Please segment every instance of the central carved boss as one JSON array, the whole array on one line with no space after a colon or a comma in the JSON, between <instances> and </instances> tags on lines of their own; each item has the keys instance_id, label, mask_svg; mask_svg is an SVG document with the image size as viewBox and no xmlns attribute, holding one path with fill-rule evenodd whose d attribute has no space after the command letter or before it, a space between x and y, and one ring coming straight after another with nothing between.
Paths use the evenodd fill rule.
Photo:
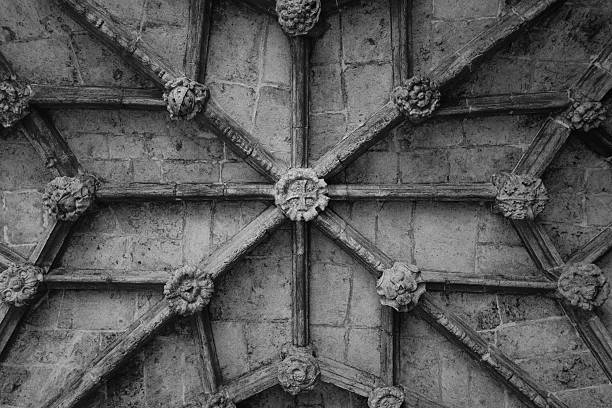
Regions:
<instances>
[{"instance_id":1,"label":"central carved boss","mask_svg":"<svg viewBox=\"0 0 612 408\"><path fill-rule=\"evenodd\" d=\"M327 194L327 185L325 181L318 178L314 170L309 168L292 168L287 171L275 185L275 203L285 214L291 221L309 221L313 219L326 208L329 201Z\"/></svg>"}]
</instances>

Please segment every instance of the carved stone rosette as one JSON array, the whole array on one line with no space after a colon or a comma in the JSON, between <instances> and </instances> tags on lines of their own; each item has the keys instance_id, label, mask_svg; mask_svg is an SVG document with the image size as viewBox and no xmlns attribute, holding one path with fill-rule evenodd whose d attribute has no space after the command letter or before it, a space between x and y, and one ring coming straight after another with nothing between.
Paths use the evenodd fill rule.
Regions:
<instances>
[{"instance_id":1,"label":"carved stone rosette","mask_svg":"<svg viewBox=\"0 0 612 408\"><path fill-rule=\"evenodd\" d=\"M575 101L566 113L566 117L569 121L572 127L577 130L581 130L587 132L600 126L606 118L606 109L600 102L592 101L583 101L585 102Z\"/></svg>"},{"instance_id":2,"label":"carved stone rosette","mask_svg":"<svg viewBox=\"0 0 612 408\"><path fill-rule=\"evenodd\" d=\"M27 263L22 264L12 264L6 269L0 273L0 301L7 304L17 307L22 307L28 305L32 299L34 299L38 291L43 278L43 273L42 269L34 265Z\"/></svg>"},{"instance_id":3,"label":"carved stone rosette","mask_svg":"<svg viewBox=\"0 0 612 408\"><path fill-rule=\"evenodd\" d=\"M278 21L282 28L287 34L292 36L305 35L315 26L319 19L321 10L321 4L320 0L276 0L276 11L278 15Z\"/></svg>"},{"instance_id":4,"label":"carved stone rosette","mask_svg":"<svg viewBox=\"0 0 612 408\"><path fill-rule=\"evenodd\" d=\"M320 369L317 360L312 354L312 350L309 347L301 348L288 345L282 347L281 356L282 360L278 365L277 379L284 390L294 396L302 392L312 390L315 386L320 374Z\"/></svg>"},{"instance_id":5,"label":"carved stone rosette","mask_svg":"<svg viewBox=\"0 0 612 408\"><path fill-rule=\"evenodd\" d=\"M167 105L167 109L172 120L184 119L189 120L193 118L204 108L209 97L209 91L207 87L197 82L185 77L181 77L166 83L163 98Z\"/></svg>"},{"instance_id":6,"label":"carved stone rosette","mask_svg":"<svg viewBox=\"0 0 612 408\"><path fill-rule=\"evenodd\" d=\"M406 312L411 310L417 305L419 298L426 292L425 285L420 276L420 271L416 265L399 262L395 262L391 268L384 270L377 282L376 287L377 292L380 297L380 301L382 305L391 307L400 312Z\"/></svg>"},{"instance_id":7,"label":"carved stone rosette","mask_svg":"<svg viewBox=\"0 0 612 408\"><path fill-rule=\"evenodd\" d=\"M278 181L275 186L275 203L285 214L291 221L309 221L313 219L326 208L329 201L327 194L327 185L325 181L318 178L314 170L309 168L291 168Z\"/></svg>"},{"instance_id":8,"label":"carved stone rosette","mask_svg":"<svg viewBox=\"0 0 612 408\"><path fill-rule=\"evenodd\" d=\"M83 176L73 177L62 176L56 178L47 184L42 199L43 204L47 209L48 213L59 220L66 221L76 221L89 207L92 203L94 198L97 186L97 181L93 176L81 175Z\"/></svg>"},{"instance_id":9,"label":"carved stone rosette","mask_svg":"<svg viewBox=\"0 0 612 408\"><path fill-rule=\"evenodd\" d=\"M574 306L587 310L591 310L595 307L602 306L607 299L610 293L610 284L600 268L593 264L567 264L555 269L561 273L558 283L558 290L561 295Z\"/></svg>"},{"instance_id":10,"label":"carved stone rosette","mask_svg":"<svg viewBox=\"0 0 612 408\"><path fill-rule=\"evenodd\" d=\"M413 122L419 122L431 116L437 107L439 103L441 95L439 90L437 84L428 78L420 77L412 77L402 85L395 88L392 93L392 99L400 112Z\"/></svg>"},{"instance_id":11,"label":"carved stone rosette","mask_svg":"<svg viewBox=\"0 0 612 408\"><path fill-rule=\"evenodd\" d=\"M400 408L405 399L405 394L402 388L393 386L388 387L384 387L374 388L371 392L368 398L368 408Z\"/></svg>"},{"instance_id":12,"label":"carved stone rosette","mask_svg":"<svg viewBox=\"0 0 612 408\"><path fill-rule=\"evenodd\" d=\"M174 312L180 315L185 316L191 315L202 310L211 300L214 290L214 283L210 276L201 272L197 267L190 265L185 265L175 271L173 276L166 284L164 288L164 294Z\"/></svg>"},{"instance_id":13,"label":"carved stone rosette","mask_svg":"<svg viewBox=\"0 0 612 408\"><path fill-rule=\"evenodd\" d=\"M493 177L493 183L497 188L497 195L495 201L495 208L502 213L505 217L515 220L533 219L543 211L548 199L547 191L541 179L528 175L520 175L507 173L503 173Z\"/></svg>"},{"instance_id":14,"label":"carved stone rosette","mask_svg":"<svg viewBox=\"0 0 612 408\"><path fill-rule=\"evenodd\" d=\"M16 77L5 72L0 72L0 123L4 127L9 127L18 121L29 113L29 101L33 95L33 91L29 85L19 81Z\"/></svg>"},{"instance_id":15,"label":"carved stone rosette","mask_svg":"<svg viewBox=\"0 0 612 408\"><path fill-rule=\"evenodd\" d=\"M229 397L225 391L221 391L216 393L208 395L205 401L201 408L236 408L236 406L230 397Z\"/></svg>"}]
</instances>

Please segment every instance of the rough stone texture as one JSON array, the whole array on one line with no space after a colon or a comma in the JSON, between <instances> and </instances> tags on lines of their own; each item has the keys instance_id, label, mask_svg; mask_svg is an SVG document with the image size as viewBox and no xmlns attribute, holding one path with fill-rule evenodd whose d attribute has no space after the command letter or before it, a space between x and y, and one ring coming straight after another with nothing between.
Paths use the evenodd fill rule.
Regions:
<instances>
[{"instance_id":1,"label":"rough stone texture","mask_svg":"<svg viewBox=\"0 0 612 408\"><path fill-rule=\"evenodd\" d=\"M166 112L61 109L49 114L84 167L105 182L250 182L263 180L212 135L191 123L171 122ZM266 203L170 203L98 204L78 223L57 264L75 274L93 267L118 273L147 272L169 275L174 268L206 257L262 211ZM421 269L449 273L539 275L511 225L484 204L384 202L334 203L329 206L396 260L417 264ZM112 287L101 291L52 291L29 313L0 360L0 408L24 408L39 401L70 372L93 356L162 296L161 290L129 290ZM488 182L492 174L510 170L542 124L542 114L438 119L418 127L401 126L333 180L352 183ZM215 6L206 79L213 97L269 150L286 161L289 157L290 45L275 20L229 0ZM607 408L611 403L612 389L558 305L550 299L534 296L453 294L438 294L437 299L504 351L572 407ZM393 88L388 0L364 0L327 19L330 28L313 46L311 74L311 160L315 159L386 101ZM277 359L279 347L291 339L290 230L285 226L218 281L210 307L215 340L224 381ZM0 0L0 49L22 77L34 83L142 87L153 86L71 21L54 0ZM566 89L610 35L610 6L604 1L572 0L476 70L455 96ZM317 231L312 231L311 334L316 352L380 375L380 307L373 276ZM83 407L178 407L201 393L199 357L189 320L177 320L144 348ZM522 407L517 398L425 323L408 314L401 319L401 383L439 401L460 407ZM543 178L552 200L539 219L566 258L610 221L611 184L610 165L572 136ZM17 129L0 132L0 241L27 256L48 224L40 202L43 186L54 177ZM415 73L439 61L499 15L506 2L495 0L425 0L413 2L411 38ZM141 35L175 64L181 66L188 2L165 0L99 0L135 35ZM312 391L292 398L276 387L240 404L244 407L291 407L366 408L366 399L321 383ZM611 277L612 254L597 263ZM605 323L612 327L612 308L603 309Z\"/></svg>"}]
</instances>

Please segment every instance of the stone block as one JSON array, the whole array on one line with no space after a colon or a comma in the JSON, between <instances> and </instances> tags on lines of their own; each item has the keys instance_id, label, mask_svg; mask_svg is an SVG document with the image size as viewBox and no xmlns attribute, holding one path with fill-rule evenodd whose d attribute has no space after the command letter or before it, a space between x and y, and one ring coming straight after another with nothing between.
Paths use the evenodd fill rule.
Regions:
<instances>
[{"instance_id":1,"label":"stone block","mask_svg":"<svg viewBox=\"0 0 612 408\"><path fill-rule=\"evenodd\" d=\"M562 316L563 314L562 310L558 304L554 299L546 298L535 295L522 295L518 296L512 295L503 295L498 295L501 319L504 324L523 321L544 319L549 317Z\"/></svg>"},{"instance_id":2,"label":"stone block","mask_svg":"<svg viewBox=\"0 0 612 408\"><path fill-rule=\"evenodd\" d=\"M212 99L234 120L241 126L247 130L252 130L253 113L257 98L257 94L254 88L249 87L239 84L220 82L211 82L209 85Z\"/></svg>"},{"instance_id":3,"label":"stone block","mask_svg":"<svg viewBox=\"0 0 612 408\"><path fill-rule=\"evenodd\" d=\"M491 180L491 175L506 171L511 171L514 166L519 160L522 154L522 148L508 146L504 147L484 147L449 149L450 173L450 182L487 182Z\"/></svg>"},{"instance_id":4,"label":"stone block","mask_svg":"<svg viewBox=\"0 0 612 408\"><path fill-rule=\"evenodd\" d=\"M212 220L212 204L209 202L187 202L185 209L185 222L183 240L183 261L190 264L197 264L210 255L210 247Z\"/></svg>"},{"instance_id":5,"label":"stone block","mask_svg":"<svg viewBox=\"0 0 612 408\"><path fill-rule=\"evenodd\" d=\"M558 397L564 402L570 406L580 407L581 406L587 406L591 408L606 408L612 405L612 385L604 385L597 387L592 387L574 390L569 390L557 394Z\"/></svg>"},{"instance_id":6,"label":"stone block","mask_svg":"<svg viewBox=\"0 0 612 408\"><path fill-rule=\"evenodd\" d=\"M544 223L543 226L546 231L549 235L555 246L562 256L566 259L585 244L599 232L601 228L595 227L583 227L571 224L553 223Z\"/></svg>"},{"instance_id":7,"label":"stone block","mask_svg":"<svg viewBox=\"0 0 612 408\"><path fill-rule=\"evenodd\" d=\"M344 327L334 327L326 325L311 324L311 334L312 342L318 355L334 359L338 361L344 361L346 356L348 333Z\"/></svg>"},{"instance_id":8,"label":"stone block","mask_svg":"<svg viewBox=\"0 0 612 408\"><path fill-rule=\"evenodd\" d=\"M132 246L130 250L131 260L129 267L134 270L163 270L170 271L180 267L182 263L181 240L166 239L155 237L150 238L139 236L132 239Z\"/></svg>"},{"instance_id":9,"label":"stone block","mask_svg":"<svg viewBox=\"0 0 612 408\"><path fill-rule=\"evenodd\" d=\"M138 160L132 160L128 162L124 161L116 161L113 163L130 163L133 176L133 182L138 183L162 183L164 180L164 172L162 167L165 163L161 161L144 159L145 160L136 159ZM171 172L170 177L174 176ZM125 182L126 178L122 181Z\"/></svg>"},{"instance_id":10,"label":"stone block","mask_svg":"<svg viewBox=\"0 0 612 408\"><path fill-rule=\"evenodd\" d=\"M340 29L341 26L339 14L334 14L326 17L326 22L329 26L323 37L314 42L312 49L311 64L316 65L336 63L340 63L341 59L342 39Z\"/></svg>"},{"instance_id":11,"label":"stone block","mask_svg":"<svg viewBox=\"0 0 612 408\"><path fill-rule=\"evenodd\" d=\"M132 238L128 237L96 235L74 235L69 237L66 243L66 249L64 253L60 255L58 264L64 267L74 269L126 269L131 265L132 257L129 252Z\"/></svg>"},{"instance_id":12,"label":"stone block","mask_svg":"<svg viewBox=\"0 0 612 408\"><path fill-rule=\"evenodd\" d=\"M327 112L340 112L344 110L344 102L343 98L341 66L338 64L330 64L328 65L316 65L311 68L310 73L310 109L313 114Z\"/></svg>"},{"instance_id":13,"label":"stone block","mask_svg":"<svg viewBox=\"0 0 612 408\"><path fill-rule=\"evenodd\" d=\"M498 332L498 344L501 351L511 358L518 359L570 351L576 352L585 350L586 348L576 331L567 318L550 318L549 320L533 321L501 328Z\"/></svg>"},{"instance_id":14,"label":"stone block","mask_svg":"<svg viewBox=\"0 0 612 408\"><path fill-rule=\"evenodd\" d=\"M66 291L59 311L58 328L62 329L83 330L124 330L134 319L136 301L134 292L125 290L100 291L87 290L81 291ZM106 313L99 313L103 309Z\"/></svg>"},{"instance_id":15,"label":"stone block","mask_svg":"<svg viewBox=\"0 0 612 408\"><path fill-rule=\"evenodd\" d=\"M87 173L93 174L102 182L106 182L116 184L125 184L133 180L137 182L143 181L144 182L148 181L159 182L161 178L161 172L159 169L157 174L151 174L151 168L143 168L143 162L131 162L127 160L102 160L80 159L79 161Z\"/></svg>"},{"instance_id":16,"label":"stone block","mask_svg":"<svg viewBox=\"0 0 612 408\"><path fill-rule=\"evenodd\" d=\"M47 221L42 205L41 194L37 191L22 191L18 192L4 192L0 194L3 204L0 208L0 219L5 226L4 236L8 238L8 242L12 244L19 244L36 243L46 227Z\"/></svg>"},{"instance_id":17,"label":"stone block","mask_svg":"<svg viewBox=\"0 0 612 408\"><path fill-rule=\"evenodd\" d=\"M184 220L184 210L185 204L181 203L172 203L148 202L146 203L121 203L113 206L113 213L116 218L119 231L123 234L130 235L138 235L141 237L154 237L172 239L178 239L183 236Z\"/></svg>"},{"instance_id":18,"label":"stone block","mask_svg":"<svg viewBox=\"0 0 612 408\"><path fill-rule=\"evenodd\" d=\"M469 387L470 393L470 407L487 408L495 406L501 401L505 401L505 387L488 372L480 368L477 367L470 371L470 383Z\"/></svg>"},{"instance_id":19,"label":"stone block","mask_svg":"<svg viewBox=\"0 0 612 408\"><path fill-rule=\"evenodd\" d=\"M375 64L370 64L354 66L347 68L344 72L346 87L349 130L353 129L366 120L378 109L389 101L390 95L393 86L392 79L392 67L390 63L385 63Z\"/></svg>"},{"instance_id":20,"label":"stone block","mask_svg":"<svg viewBox=\"0 0 612 408\"><path fill-rule=\"evenodd\" d=\"M311 263L310 278L310 322L315 325L320 324L324 324L336 326L342 326L345 322L347 318L348 304L351 292L351 279L352 275L349 268L344 266L315 262Z\"/></svg>"},{"instance_id":21,"label":"stone block","mask_svg":"<svg viewBox=\"0 0 612 408\"><path fill-rule=\"evenodd\" d=\"M184 370L185 366L184 361L185 348L175 342L160 337L156 337L143 348L144 362L144 380L146 401L148 406L158 408L170 406L179 406L183 403Z\"/></svg>"},{"instance_id":22,"label":"stone block","mask_svg":"<svg viewBox=\"0 0 612 408\"><path fill-rule=\"evenodd\" d=\"M291 57L290 42L277 22L270 18L267 25L267 35L263 63L263 82L289 87L291 83Z\"/></svg>"},{"instance_id":23,"label":"stone block","mask_svg":"<svg viewBox=\"0 0 612 408\"><path fill-rule=\"evenodd\" d=\"M289 162L290 158L291 130L290 132L291 120L291 96L290 91L270 86L265 86L260 88L253 130L254 135L257 139L275 158Z\"/></svg>"},{"instance_id":24,"label":"stone block","mask_svg":"<svg viewBox=\"0 0 612 408\"><path fill-rule=\"evenodd\" d=\"M258 82L259 66L266 28L267 18L259 13L255 13L249 8L243 5L234 4L229 1L222 1L213 11L209 50L207 72L210 77L232 82L254 85ZM234 51L228 54L227 50Z\"/></svg>"},{"instance_id":25,"label":"stone block","mask_svg":"<svg viewBox=\"0 0 612 408\"><path fill-rule=\"evenodd\" d=\"M608 194L587 195L586 202L586 216L588 225L601 226L605 226L612 222L612 193L606 193Z\"/></svg>"},{"instance_id":26,"label":"stone block","mask_svg":"<svg viewBox=\"0 0 612 408\"><path fill-rule=\"evenodd\" d=\"M476 273L484 275L519 276L539 276L541 275L526 249L522 246L510 246L502 244L489 244L485 245L481 244L476 247Z\"/></svg>"},{"instance_id":27,"label":"stone block","mask_svg":"<svg viewBox=\"0 0 612 408\"><path fill-rule=\"evenodd\" d=\"M361 184L397 184L399 177L398 154L390 152L367 151L346 169L346 182L350 184L352 183Z\"/></svg>"},{"instance_id":28,"label":"stone block","mask_svg":"<svg viewBox=\"0 0 612 408\"><path fill-rule=\"evenodd\" d=\"M351 325L355 326L375 328L380 326L381 318L381 306L379 297L376 291L376 278L363 268L354 268L351 285L351 293L349 306L350 308L348 316Z\"/></svg>"},{"instance_id":29,"label":"stone block","mask_svg":"<svg viewBox=\"0 0 612 408\"><path fill-rule=\"evenodd\" d=\"M500 115L493 116L478 116L470 117L462 122L463 131L465 132L465 140L468 145L498 146L509 145L524 145L530 143L539 130L544 118L540 121L532 121L528 116Z\"/></svg>"},{"instance_id":30,"label":"stone block","mask_svg":"<svg viewBox=\"0 0 612 408\"><path fill-rule=\"evenodd\" d=\"M341 14L342 28L343 55L344 59L347 63L363 63L373 61L390 61L391 53L391 25L389 9L391 3L387 0L375 1L361 2L359 7L346 8Z\"/></svg>"},{"instance_id":31,"label":"stone block","mask_svg":"<svg viewBox=\"0 0 612 408\"><path fill-rule=\"evenodd\" d=\"M32 188L43 189L45 184L53 179L53 175L44 165L42 160L30 145L16 144L11 143L7 144L3 143L0 153L0 172L3 176L0 182L0 190L12 190Z\"/></svg>"},{"instance_id":32,"label":"stone block","mask_svg":"<svg viewBox=\"0 0 612 408\"><path fill-rule=\"evenodd\" d=\"M280 352L282 345L291 342L291 321L278 321L276 322L254 323L245 323L245 332L249 370L257 369L263 365L275 362L280 359Z\"/></svg>"},{"instance_id":33,"label":"stone block","mask_svg":"<svg viewBox=\"0 0 612 408\"><path fill-rule=\"evenodd\" d=\"M543 387L552 392L561 391L567 389L571 389L589 387L608 383L606 376L593 356L590 351L579 353L568 353L555 356L548 356L529 359L520 361L519 365L526 371Z\"/></svg>"},{"instance_id":34,"label":"stone block","mask_svg":"<svg viewBox=\"0 0 612 408\"><path fill-rule=\"evenodd\" d=\"M108 392L108 403L112 406L124 406L132 408L142 407L146 407L146 391L144 373L144 356L143 352L139 352L133 357L127 361L125 365L121 366L118 370L117 374L109 380L107 384Z\"/></svg>"},{"instance_id":35,"label":"stone block","mask_svg":"<svg viewBox=\"0 0 612 408\"><path fill-rule=\"evenodd\" d=\"M497 17L499 10L499 5L497 0L474 0L463 3L459 3L452 0L433 0L433 16L437 19L449 19L453 20L458 19L473 19L487 17Z\"/></svg>"},{"instance_id":36,"label":"stone block","mask_svg":"<svg viewBox=\"0 0 612 408\"><path fill-rule=\"evenodd\" d=\"M312 164L334 146L342 137L346 131L345 117L344 113L325 113L323 114L312 114L310 117L310 139L309 159Z\"/></svg>"},{"instance_id":37,"label":"stone block","mask_svg":"<svg viewBox=\"0 0 612 408\"><path fill-rule=\"evenodd\" d=\"M449 181L449 170L450 166L448 156L448 151L443 149L420 149L418 150L399 154L399 162L401 182L409 184L414 183L443 183Z\"/></svg>"},{"instance_id":38,"label":"stone block","mask_svg":"<svg viewBox=\"0 0 612 408\"><path fill-rule=\"evenodd\" d=\"M187 162L180 160L168 160L161 162L161 164L164 181L171 183L215 183L220 181L220 164L213 162L202 161L192 162Z\"/></svg>"},{"instance_id":39,"label":"stone block","mask_svg":"<svg viewBox=\"0 0 612 408\"><path fill-rule=\"evenodd\" d=\"M243 323L235 322L213 321L212 324L214 339L221 372L225 381L235 378L249 371L248 362L248 356L247 347Z\"/></svg>"},{"instance_id":40,"label":"stone block","mask_svg":"<svg viewBox=\"0 0 612 408\"><path fill-rule=\"evenodd\" d=\"M440 360L437 341L427 341L410 337L400 339L400 383L410 389L421 394L426 397L435 401L441 400L440 369Z\"/></svg>"},{"instance_id":41,"label":"stone block","mask_svg":"<svg viewBox=\"0 0 612 408\"><path fill-rule=\"evenodd\" d=\"M358 328L351 328L348 334L348 341L346 362L350 365L370 373L379 373L381 365L379 348L380 346L380 333L378 329Z\"/></svg>"},{"instance_id":42,"label":"stone block","mask_svg":"<svg viewBox=\"0 0 612 408\"><path fill-rule=\"evenodd\" d=\"M441 63L443 59L448 57L460 49L471 40L480 32L495 22L495 18L481 18L477 19L454 21L442 21L438 20L431 23L431 46L430 50L431 56L431 67L435 66ZM465 4L459 3L455 3L457 8L461 8L467 11L471 7L465 7Z\"/></svg>"},{"instance_id":43,"label":"stone block","mask_svg":"<svg viewBox=\"0 0 612 408\"><path fill-rule=\"evenodd\" d=\"M446 293L444 294L433 294L447 309L467 323L470 327L477 331L494 329L501 324L500 316L498 307L497 296L488 294L462 293Z\"/></svg>"},{"instance_id":44,"label":"stone block","mask_svg":"<svg viewBox=\"0 0 612 408\"><path fill-rule=\"evenodd\" d=\"M407 122L397 128L397 132L398 144L401 152L407 152L416 149L428 149L455 146L461 143L464 137L464 122L469 122L460 119L452 118L441 118L433 122L426 122L421 125L417 126Z\"/></svg>"},{"instance_id":45,"label":"stone block","mask_svg":"<svg viewBox=\"0 0 612 408\"><path fill-rule=\"evenodd\" d=\"M439 270L453 272L474 272L475 242L477 235L478 210L476 206L468 204L450 203L417 203L414 216L415 261L422 269Z\"/></svg>"},{"instance_id":46,"label":"stone block","mask_svg":"<svg viewBox=\"0 0 612 408\"><path fill-rule=\"evenodd\" d=\"M376 243L379 248L394 259L406 262L414 262L413 256L414 240L412 222L412 216L416 203L401 201L388 201L383 203L378 213L377 222Z\"/></svg>"},{"instance_id":47,"label":"stone block","mask_svg":"<svg viewBox=\"0 0 612 408\"><path fill-rule=\"evenodd\" d=\"M478 227L478 243L496 243L514 246L522 245L522 242L509 220L498 214L496 214L487 209L483 209L480 213L480 221Z\"/></svg>"}]
</instances>

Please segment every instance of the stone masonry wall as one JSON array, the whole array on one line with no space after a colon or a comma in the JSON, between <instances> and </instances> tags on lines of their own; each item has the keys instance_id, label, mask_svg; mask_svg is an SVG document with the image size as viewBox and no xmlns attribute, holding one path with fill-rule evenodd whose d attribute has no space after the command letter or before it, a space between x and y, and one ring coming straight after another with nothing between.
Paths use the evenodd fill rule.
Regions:
<instances>
[{"instance_id":1,"label":"stone masonry wall","mask_svg":"<svg viewBox=\"0 0 612 408\"><path fill-rule=\"evenodd\" d=\"M99 204L78 223L56 266L76 274L85 270L120 273L143 272L165 276L183 262L199 262L266 208L267 202L206 202ZM47 112L83 165L110 185L132 182L260 182L264 181L211 134L189 123L171 122L164 111L62 109ZM30 312L0 360L0 408L34 407L72 370L81 366L161 297L161 288L148 290L110 286L104 290L52 290ZM437 272L531 276L539 274L510 224L483 203L374 202L332 203L331 207L391 256ZM332 181L347 183L424 183L488 181L493 173L511 169L538 130L545 116L535 114L441 119L418 127L401 126ZM202 77L219 103L277 157L289 161L290 52L288 42L275 21L231 0L220 0L215 3L207 68ZM544 297L439 293L436 297L572 407L606 408L612 404L612 387L555 301ZM325 36L314 44L311 72L311 163L387 100L393 82L389 0L363 0L330 18ZM227 381L277 358L278 346L291 339L290 232L287 224L219 281L210 310L223 378ZM610 35L612 8L606 0L571 0L474 71L449 99L470 95L567 89ZM0 50L24 79L44 84L152 87L152 82L140 76L72 21L53 0L0 0ZM375 374L380 373L380 306L374 290L375 280L365 269L318 231L311 231L311 337L318 352ZM186 318L164 329L86 403L83 407L178 407L200 395L200 365L191 321ZM428 325L408 313L401 320L401 384L452 407L523 407L512 393ZM553 200L540 219L565 258L611 221L611 164L590 151L578 137L572 136L543 179ZM0 240L27 256L49 222L41 211L41 190L52 177L19 130L1 130L0 135ZM414 0L409 34L413 72L424 71L496 19L506 6L504 0ZM100 0L131 33L142 36L177 66L182 66L188 10L186 0ZM366 400L329 385L320 385L313 391L293 399L276 387L239 404L243 407L364 408ZM612 254L598 263L612 279ZM612 328L609 305L603 319Z\"/></svg>"}]
</instances>

